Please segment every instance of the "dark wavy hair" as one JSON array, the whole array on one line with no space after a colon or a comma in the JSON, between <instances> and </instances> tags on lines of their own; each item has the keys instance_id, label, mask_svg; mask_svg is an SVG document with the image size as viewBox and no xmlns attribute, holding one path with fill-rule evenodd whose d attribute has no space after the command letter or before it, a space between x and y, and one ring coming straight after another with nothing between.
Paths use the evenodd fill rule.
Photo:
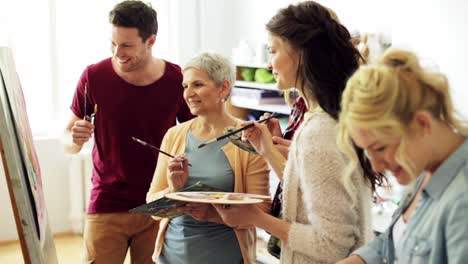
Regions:
<instances>
[{"instance_id":1,"label":"dark wavy hair","mask_svg":"<svg viewBox=\"0 0 468 264\"><path fill-rule=\"evenodd\" d=\"M299 64L296 79L301 81L304 97L313 96L322 109L337 121L341 110L341 98L347 81L359 66L359 60L363 59L352 43L350 32L333 17L329 9L313 1L305 1L279 10L277 14L267 23L266 28L272 35L279 37L288 43L291 47L299 52ZM374 189L376 185L381 185L384 179L384 175L373 171L369 161L365 156L362 149L355 147L365 177Z\"/></svg>"},{"instance_id":2,"label":"dark wavy hair","mask_svg":"<svg viewBox=\"0 0 468 264\"><path fill-rule=\"evenodd\" d=\"M127 0L122 2L118 4L110 11L109 16L109 21L112 25L120 27L137 28L140 37L142 38L143 42L147 40L152 34L156 35L158 30L157 13L151 6L140 1L131 0Z\"/></svg>"}]
</instances>

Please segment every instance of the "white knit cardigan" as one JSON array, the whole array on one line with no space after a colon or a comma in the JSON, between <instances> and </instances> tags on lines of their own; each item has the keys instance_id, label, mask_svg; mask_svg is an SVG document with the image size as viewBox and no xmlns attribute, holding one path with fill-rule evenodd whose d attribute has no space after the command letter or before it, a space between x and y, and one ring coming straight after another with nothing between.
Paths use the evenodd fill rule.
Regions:
<instances>
[{"instance_id":1,"label":"white knit cardigan","mask_svg":"<svg viewBox=\"0 0 468 264\"><path fill-rule=\"evenodd\" d=\"M371 205L371 190L365 183L363 176L356 172L351 181L353 192L345 188L343 177L347 160L339 150L336 143L338 123L322 110L322 112L306 113L303 123L296 133L291 145L288 160L284 173L284 183L283 218L292 224L288 237L288 243L282 245L281 263L292 263L296 264L307 263L333 263L348 256L352 251L369 241L372 237L370 213Z\"/></svg>"}]
</instances>

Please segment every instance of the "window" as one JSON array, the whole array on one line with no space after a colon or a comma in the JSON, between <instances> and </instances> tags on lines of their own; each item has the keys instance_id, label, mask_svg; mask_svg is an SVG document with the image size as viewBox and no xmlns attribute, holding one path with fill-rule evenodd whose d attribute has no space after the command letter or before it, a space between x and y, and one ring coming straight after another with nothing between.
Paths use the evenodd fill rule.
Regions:
<instances>
[{"instance_id":1,"label":"window","mask_svg":"<svg viewBox=\"0 0 468 264\"><path fill-rule=\"evenodd\" d=\"M10 46L13 50L16 66L25 97L30 124L35 136L56 134L61 134L71 113L69 109L78 79L86 66L111 56L110 47L110 26L108 22L108 13L118 1L97 0L66 1L52 0L38 0L34 1L8 1L0 2L0 46ZM153 54L158 57L169 58L170 48L174 49L169 43L169 0L154 0L149 1L158 13L159 31Z\"/></svg>"},{"instance_id":2,"label":"window","mask_svg":"<svg viewBox=\"0 0 468 264\"><path fill-rule=\"evenodd\" d=\"M19 1L9 1L0 5L0 37L0 45L4 46L8 46L12 48L16 67L23 90L27 107L30 124L34 131L41 131L42 122L46 120L50 120L52 116L52 80L51 63L50 59L51 55L51 51L49 17L49 9L47 0L30 1L27 5Z\"/></svg>"}]
</instances>

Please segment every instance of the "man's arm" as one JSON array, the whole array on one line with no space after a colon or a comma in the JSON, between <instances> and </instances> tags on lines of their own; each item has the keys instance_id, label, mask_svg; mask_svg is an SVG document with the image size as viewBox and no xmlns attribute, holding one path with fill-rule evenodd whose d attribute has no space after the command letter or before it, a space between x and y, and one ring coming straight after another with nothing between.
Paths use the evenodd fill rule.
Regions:
<instances>
[{"instance_id":1,"label":"man's arm","mask_svg":"<svg viewBox=\"0 0 468 264\"><path fill-rule=\"evenodd\" d=\"M64 148L67 153L78 153L81 149L84 143L88 141L92 135L94 131L94 125L88 121L80 118L72 113L71 117L68 123L64 132L62 140L64 145Z\"/></svg>"}]
</instances>

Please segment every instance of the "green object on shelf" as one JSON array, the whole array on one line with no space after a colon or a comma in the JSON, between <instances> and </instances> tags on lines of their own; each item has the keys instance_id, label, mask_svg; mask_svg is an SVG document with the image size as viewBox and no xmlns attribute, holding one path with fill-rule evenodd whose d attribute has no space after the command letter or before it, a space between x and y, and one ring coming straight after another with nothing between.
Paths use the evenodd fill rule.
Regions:
<instances>
[{"instance_id":1,"label":"green object on shelf","mask_svg":"<svg viewBox=\"0 0 468 264\"><path fill-rule=\"evenodd\" d=\"M258 68L260 69L256 69L255 74L255 78L254 76L255 82L264 83L274 83L275 81L274 77L271 71L267 70L268 69Z\"/></svg>"},{"instance_id":2,"label":"green object on shelf","mask_svg":"<svg viewBox=\"0 0 468 264\"><path fill-rule=\"evenodd\" d=\"M254 77L256 70L255 68L245 67L244 66L241 70L241 75L243 80L246 81L252 82L254 81Z\"/></svg>"}]
</instances>

